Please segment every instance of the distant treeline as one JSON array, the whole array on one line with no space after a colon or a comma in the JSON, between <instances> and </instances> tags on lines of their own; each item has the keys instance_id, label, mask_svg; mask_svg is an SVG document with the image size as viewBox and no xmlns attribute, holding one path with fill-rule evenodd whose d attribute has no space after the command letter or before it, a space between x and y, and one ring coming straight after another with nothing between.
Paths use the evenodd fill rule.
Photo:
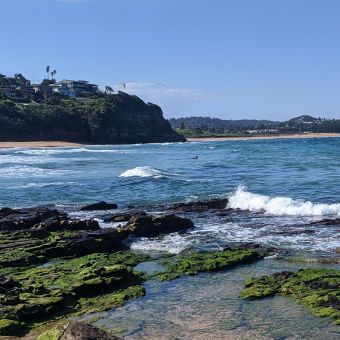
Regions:
<instances>
[{"instance_id":1,"label":"distant treeline","mask_svg":"<svg viewBox=\"0 0 340 340\"><path fill-rule=\"evenodd\" d=\"M327 132L340 133L340 119L326 119L311 117L313 116L303 115L283 122L266 120L251 120L247 119L241 120L224 120L216 118L206 117L194 117L196 116L174 119L176 118L169 119L170 123L174 129L185 131L194 131L198 134L207 132L213 134L229 134L238 133L247 134L268 133L272 134L279 133Z\"/></svg>"}]
</instances>

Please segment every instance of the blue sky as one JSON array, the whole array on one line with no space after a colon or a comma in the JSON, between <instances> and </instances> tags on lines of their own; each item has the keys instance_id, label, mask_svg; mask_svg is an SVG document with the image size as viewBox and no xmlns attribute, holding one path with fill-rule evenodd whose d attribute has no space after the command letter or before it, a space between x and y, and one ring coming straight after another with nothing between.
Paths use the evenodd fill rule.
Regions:
<instances>
[{"instance_id":1,"label":"blue sky","mask_svg":"<svg viewBox=\"0 0 340 340\"><path fill-rule=\"evenodd\" d=\"M119 89L118 83L127 83L126 90L161 106L167 118L194 115L207 115L230 119L249 118L284 119L303 114L340 118L340 1L335 0L95 0L0 0L1 27L0 73L10 74L21 71L26 77L42 80L46 64L58 71L57 78L84 79L103 85L110 85Z\"/></svg>"}]
</instances>

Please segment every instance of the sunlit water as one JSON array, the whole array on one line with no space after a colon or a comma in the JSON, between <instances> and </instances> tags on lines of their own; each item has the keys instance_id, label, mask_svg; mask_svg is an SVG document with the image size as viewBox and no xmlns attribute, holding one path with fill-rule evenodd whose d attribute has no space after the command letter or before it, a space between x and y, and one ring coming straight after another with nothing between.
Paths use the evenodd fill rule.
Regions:
<instances>
[{"instance_id":1,"label":"sunlit water","mask_svg":"<svg viewBox=\"0 0 340 340\"><path fill-rule=\"evenodd\" d=\"M102 222L107 213L80 213L77 208L83 204L104 200L117 203L123 211L130 203L137 206L229 196L229 206L234 212L221 216L209 213L187 214L195 222L195 228L183 234L174 234L152 239L132 239L128 244L132 250L155 254L166 252L177 253L192 247L202 249L218 249L233 242L256 242L285 249L288 255L309 258L312 263L321 257L340 260L334 249L340 247L339 226L309 226L305 224L327 218L340 218L340 138L289 139L192 143L168 143L148 145L98 146L71 148L23 149L0 150L0 206L22 207L43 204L66 210L73 216L82 218L95 217L104 228L116 225ZM315 318L306 310L287 298L279 297L253 302L245 302L237 298L245 277L283 270L305 267L306 263L293 264L283 259L268 259L253 266L246 266L225 273L205 274L162 284L151 281L146 284L148 294L143 298L102 315L98 322L112 327L119 326L124 327L127 338L186 338L239 339L264 338L286 339L319 338L325 333L327 339L338 338L339 328L330 324L329 320ZM160 207L152 206L145 209L153 213L164 213Z\"/></svg>"}]
</instances>

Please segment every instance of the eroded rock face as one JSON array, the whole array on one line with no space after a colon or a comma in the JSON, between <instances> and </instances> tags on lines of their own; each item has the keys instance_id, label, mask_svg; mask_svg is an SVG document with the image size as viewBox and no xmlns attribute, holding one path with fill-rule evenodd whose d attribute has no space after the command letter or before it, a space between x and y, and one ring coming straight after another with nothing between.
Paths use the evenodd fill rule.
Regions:
<instances>
[{"instance_id":1,"label":"eroded rock face","mask_svg":"<svg viewBox=\"0 0 340 340\"><path fill-rule=\"evenodd\" d=\"M120 338L109 334L103 330L96 327L87 323L76 321L72 321L67 327L63 333L59 340L119 340Z\"/></svg>"},{"instance_id":2,"label":"eroded rock face","mask_svg":"<svg viewBox=\"0 0 340 340\"><path fill-rule=\"evenodd\" d=\"M190 219L186 218L179 217L174 215L167 215L156 217L151 215L139 214L131 217L127 225L117 228L118 233L127 236L131 235L138 237L152 237L165 234L182 231L194 227L193 223Z\"/></svg>"},{"instance_id":3,"label":"eroded rock face","mask_svg":"<svg viewBox=\"0 0 340 340\"><path fill-rule=\"evenodd\" d=\"M113 203L108 203L104 201L101 201L96 203L84 206L79 210L84 211L93 211L108 210L117 209L117 204Z\"/></svg>"}]
</instances>

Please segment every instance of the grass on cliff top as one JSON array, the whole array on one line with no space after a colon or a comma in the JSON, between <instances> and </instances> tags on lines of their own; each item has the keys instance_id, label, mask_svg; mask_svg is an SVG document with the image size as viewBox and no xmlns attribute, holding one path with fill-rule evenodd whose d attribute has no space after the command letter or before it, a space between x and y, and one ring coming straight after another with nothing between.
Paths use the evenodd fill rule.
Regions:
<instances>
[{"instance_id":1,"label":"grass on cliff top","mask_svg":"<svg viewBox=\"0 0 340 340\"><path fill-rule=\"evenodd\" d=\"M195 275L201 272L222 270L228 268L241 264L250 263L262 259L265 255L265 251L259 251L247 249L229 249L227 250L201 253L195 252L188 254L175 257L170 260L162 261L165 266L165 271L155 275L159 280L163 281L176 279L182 275Z\"/></svg>"},{"instance_id":2,"label":"grass on cliff top","mask_svg":"<svg viewBox=\"0 0 340 340\"><path fill-rule=\"evenodd\" d=\"M322 317L331 317L336 324L340 324L340 270L320 268L322 269L306 269L295 272L284 272L258 278L251 278L245 281L245 289L241 292L240 297L247 299L258 299L278 294L294 298L297 302L309 308L314 315Z\"/></svg>"}]
</instances>

